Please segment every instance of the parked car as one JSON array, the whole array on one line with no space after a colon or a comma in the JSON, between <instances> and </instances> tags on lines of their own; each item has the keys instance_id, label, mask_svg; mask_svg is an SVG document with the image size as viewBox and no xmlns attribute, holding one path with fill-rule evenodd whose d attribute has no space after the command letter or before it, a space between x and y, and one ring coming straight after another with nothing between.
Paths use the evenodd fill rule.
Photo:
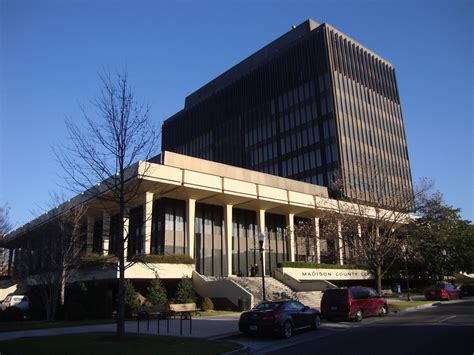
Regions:
<instances>
[{"instance_id":1,"label":"parked car","mask_svg":"<svg viewBox=\"0 0 474 355\"><path fill-rule=\"evenodd\" d=\"M470 282L472 283L465 283L460 287L461 291L461 296L474 296L474 282Z\"/></svg>"},{"instance_id":2,"label":"parked car","mask_svg":"<svg viewBox=\"0 0 474 355\"><path fill-rule=\"evenodd\" d=\"M15 307L23 311L25 311L29 309L29 301L27 296L23 295L8 295L0 305L0 310L4 311L6 309L10 307Z\"/></svg>"},{"instance_id":3,"label":"parked car","mask_svg":"<svg viewBox=\"0 0 474 355\"><path fill-rule=\"evenodd\" d=\"M359 322L365 317L374 315L385 316L388 312L388 308L387 301L371 288L365 287L350 287L346 288L329 289L324 292L321 302L321 312L323 317L329 320L336 319L349 319Z\"/></svg>"},{"instance_id":4,"label":"parked car","mask_svg":"<svg viewBox=\"0 0 474 355\"><path fill-rule=\"evenodd\" d=\"M432 286L428 288L424 291L424 295L427 300L449 300L453 298L462 298L461 290L454 287L451 283L443 282L444 283L439 283Z\"/></svg>"},{"instance_id":5,"label":"parked car","mask_svg":"<svg viewBox=\"0 0 474 355\"><path fill-rule=\"evenodd\" d=\"M259 333L274 334L278 334L285 338L291 337L294 331L301 328L309 327L312 329L319 329L321 322L321 316L319 311L306 306L299 302L294 300L283 300L281 301L274 301L262 302L249 311L243 312L240 317L239 324L239 330L245 334Z\"/></svg>"}]
</instances>

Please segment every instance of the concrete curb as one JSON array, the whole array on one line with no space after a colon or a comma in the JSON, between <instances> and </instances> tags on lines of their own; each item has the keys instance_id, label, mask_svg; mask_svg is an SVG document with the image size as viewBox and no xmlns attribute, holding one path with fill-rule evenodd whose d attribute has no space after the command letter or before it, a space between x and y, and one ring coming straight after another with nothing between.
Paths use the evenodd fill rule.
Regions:
<instances>
[{"instance_id":1,"label":"concrete curb","mask_svg":"<svg viewBox=\"0 0 474 355\"><path fill-rule=\"evenodd\" d=\"M203 339L214 340L220 340L224 338L227 338L233 336L239 335L242 333L238 331L234 332L233 332L222 334L216 335L211 337L205 338Z\"/></svg>"},{"instance_id":2,"label":"concrete curb","mask_svg":"<svg viewBox=\"0 0 474 355\"><path fill-rule=\"evenodd\" d=\"M250 346L242 346L241 348L228 352L224 353L224 355L237 354L238 354L242 352L244 353L248 353L250 349Z\"/></svg>"},{"instance_id":3,"label":"concrete curb","mask_svg":"<svg viewBox=\"0 0 474 355\"><path fill-rule=\"evenodd\" d=\"M440 305L442 303L439 301L437 302L433 302L433 303L416 306L411 307L393 312L389 312L395 314L399 314L407 312L417 311L418 310Z\"/></svg>"}]
</instances>

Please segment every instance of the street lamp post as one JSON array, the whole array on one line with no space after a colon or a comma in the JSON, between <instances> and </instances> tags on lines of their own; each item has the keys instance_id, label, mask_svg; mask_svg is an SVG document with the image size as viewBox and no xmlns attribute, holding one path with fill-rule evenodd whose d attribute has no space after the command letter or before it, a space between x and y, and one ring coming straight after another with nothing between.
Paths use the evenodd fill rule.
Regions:
<instances>
[{"instance_id":1,"label":"street lamp post","mask_svg":"<svg viewBox=\"0 0 474 355\"><path fill-rule=\"evenodd\" d=\"M264 266L263 254L264 250L264 242L265 236L263 232L260 232L258 235L258 239L260 250L259 248L260 254L261 267L262 281L262 291L263 301L267 300L266 299L265 290L265 284L264 271L265 273Z\"/></svg>"},{"instance_id":2,"label":"street lamp post","mask_svg":"<svg viewBox=\"0 0 474 355\"><path fill-rule=\"evenodd\" d=\"M410 287L409 282L409 278L407 264L407 259L408 249L406 245L402 245L402 251L404 254L405 273L406 278L407 290L407 301L411 301Z\"/></svg>"},{"instance_id":3,"label":"street lamp post","mask_svg":"<svg viewBox=\"0 0 474 355\"><path fill-rule=\"evenodd\" d=\"M444 248L441 252L443 256L442 267L442 280L440 281L444 281L444 278L445 274L444 276L445 270L444 272L445 267L447 251Z\"/></svg>"}]
</instances>

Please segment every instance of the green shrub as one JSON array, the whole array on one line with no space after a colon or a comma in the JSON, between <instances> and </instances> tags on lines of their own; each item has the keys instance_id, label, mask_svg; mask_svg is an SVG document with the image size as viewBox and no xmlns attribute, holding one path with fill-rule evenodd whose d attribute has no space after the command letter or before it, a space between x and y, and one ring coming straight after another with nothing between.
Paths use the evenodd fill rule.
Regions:
<instances>
[{"instance_id":1,"label":"green shrub","mask_svg":"<svg viewBox=\"0 0 474 355\"><path fill-rule=\"evenodd\" d=\"M138 298L138 295L131 281L129 280L125 280L125 296L124 294L125 302L125 316L127 317L131 317L134 311L140 306L140 302Z\"/></svg>"},{"instance_id":2,"label":"green shrub","mask_svg":"<svg viewBox=\"0 0 474 355\"><path fill-rule=\"evenodd\" d=\"M111 318L113 309L112 290L106 285L98 283L90 283L87 290L86 304L87 314L89 318L98 319ZM84 304L84 299L79 301Z\"/></svg>"},{"instance_id":3,"label":"green shrub","mask_svg":"<svg viewBox=\"0 0 474 355\"><path fill-rule=\"evenodd\" d=\"M328 264L319 264L308 262L298 262L282 261L284 262L279 262L277 266L280 268L284 267L291 268L303 268L324 269L360 269L360 267L354 265L350 265Z\"/></svg>"},{"instance_id":4,"label":"green shrub","mask_svg":"<svg viewBox=\"0 0 474 355\"><path fill-rule=\"evenodd\" d=\"M79 266L80 268L93 267L113 264L117 264L118 262L118 258L114 255L103 255L96 253L90 253L85 255L80 259L78 267Z\"/></svg>"},{"instance_id":5,"label":"green shrub","mask_svg":"<svg viewBox=\"0 0 474 355\"><path fill-rule=\"evenodd\" d=\"M214 305L212 301L209 297L204 297L204 298L201 304L201 309L204 311L214 310Z\"/></svg>"},{"instance_id":6,"label":"green shrub","mask_svg":"<svg viewBox=\"0 0 474 355\"><path fill-rule=\"evenodd\" d=\"M86 317L86 308L83 304L76 302L69 302L71 303L65 305L64 310L64 318L67 320L73 321L80 320L84 320Z\"/></svg>"},{"instance_id":7,"label":"green shrub","mask_svg":"<svg viewBox=\"0 0 474 355\"><path fill-rule=\"evenodd\" d=\"M66 287L65 303L72 302L82 302L87 298L88 290L87 285L83 282L79 282L70 284L69 283Z\"/></svg>"},{"instance_id":8,"label":"green shrub","mask_svg":"<svg viewBox=\"0 0 474 355\"><path fill-rule=\"evenodd\" d=\"M156 278L156 279L152 280L150 284L147 289L147 301L148 301L154 305L158 305L165 304L167 300L166 290L163 286L160 279Z\"/></svg>"},{"instance_id":9,"label":"green shrub","mask_svg":"<svg viewBox=\"0 0 474 355\"><path fill-rule=\"evenodd\" d=\"M146 255L139 255L132 257L133 261L137 262L148 263L159 263L180 264L194 264L194 259L187 255L182 254L164 255L148 254Z\"/></svg>"},{"instance_id":10,"label":"green shrub","mask_svg":"<svg viewBox=\"0 0 474 355\"><path fill-rule=\"evenodd\" d=\"M179 283L177 291L175 297L174 302L178 304L187 303L194 303L196 300L196 296L192 286L192 281L191 279L187 277L183 277Z\"/></svg>"}]
</instances>

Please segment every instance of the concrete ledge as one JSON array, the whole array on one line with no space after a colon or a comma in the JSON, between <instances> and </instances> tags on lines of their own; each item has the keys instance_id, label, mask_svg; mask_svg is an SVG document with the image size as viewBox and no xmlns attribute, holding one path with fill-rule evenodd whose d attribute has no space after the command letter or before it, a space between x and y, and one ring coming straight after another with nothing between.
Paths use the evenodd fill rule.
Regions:
<instances>
[{"instance_id":1,"label":"concrete ledge","mask_svg":"<svg viewBox=\"0 0 474 355\"><path fill-rule=\"evenodd\" d=\"M410 307L405 309L399 310L392 312L390 312L388 313L399 314L407 312L410 312L422 309L429 308L433 306L437 306L441 304L441 302L439 301L428 304L421 305ZM388 303L388 304L390 308L390 303Z\"/></svg>"}]
</instances>

